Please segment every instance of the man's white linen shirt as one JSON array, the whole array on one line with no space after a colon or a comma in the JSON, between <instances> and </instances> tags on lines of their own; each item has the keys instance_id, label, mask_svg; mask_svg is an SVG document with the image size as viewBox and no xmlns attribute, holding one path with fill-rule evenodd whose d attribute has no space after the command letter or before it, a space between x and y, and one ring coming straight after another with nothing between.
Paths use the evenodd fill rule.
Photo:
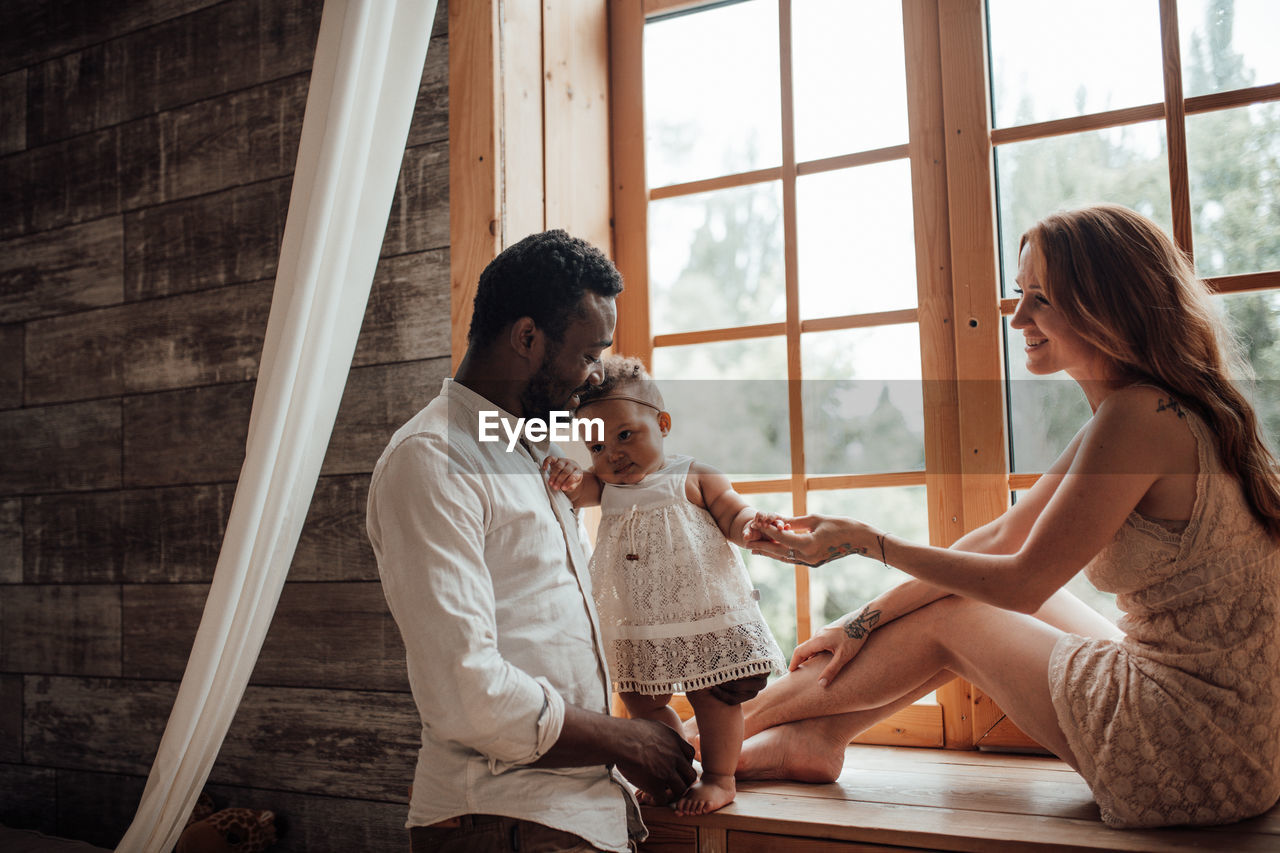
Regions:
<instances>
[{"instance_id":1,"label":"man's white linen shirt","mask_svg":"<svg viewBox=\"0 0 1280 853\"><path fill-rule=\"evenodd\" d=\"M567 702L593 712L608 713L608 680L581 532L566 495L550 490L538 466L552 448L549 442L508 447L502 428L497 442L477 441L479 411L495 411L514 426L515 418L464 386L446 378L441 394L396 432L375 466L370 487L367 523L387 601L404 639L410 685L423 725L407 826L425 826L462 814L495 814L533 821L578 835L601 849L627 851L628 827L642 833L633 799L616 772L600 766L569 768L530 768L559 738Z\"/></svg>"}]
</instances>

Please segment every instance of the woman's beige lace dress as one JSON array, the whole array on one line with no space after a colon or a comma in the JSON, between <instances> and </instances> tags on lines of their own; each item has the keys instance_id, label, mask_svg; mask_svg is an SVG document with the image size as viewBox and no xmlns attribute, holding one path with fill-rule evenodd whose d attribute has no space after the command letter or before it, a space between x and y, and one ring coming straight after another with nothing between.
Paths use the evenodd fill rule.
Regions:
<instances>
[{"instance_id":1,"label":"woman's beige lace dress","mask_svg":"<svg viewBox=\"0 0 1280 853\"><path fill-rule=\"evenodd\" d=\"M634 485L604 485L601 498L602 517L590 569L615 690L652 695L698 690L755 674L786 671L781 652L762 615L749 577L735 546L729 543L708 512L685 498L685 483L693 458L686 456L669 457L663 467Z\"/></svg>"},{"instance_id":2,"label":"woman's beige lace dress","mask_svg":"<svg viewBox=\"0 0 1280 853\"><path fill-rule=\"evenodd\" d=\"M1213 440L1198 416L1185 413L1199 447L1197 493L1191 518L1180 533L1135 513L1084 571L1098 589L1116 593L1125 638L1117 641L1063 636L1051 654L1049 680L1058 719L1108 825L1119 828L1225 823L1253 816L1269 808L1280 795L1280 552L1251 514L1238 481L1221 471Z\"/></svg>"}]
</instances>

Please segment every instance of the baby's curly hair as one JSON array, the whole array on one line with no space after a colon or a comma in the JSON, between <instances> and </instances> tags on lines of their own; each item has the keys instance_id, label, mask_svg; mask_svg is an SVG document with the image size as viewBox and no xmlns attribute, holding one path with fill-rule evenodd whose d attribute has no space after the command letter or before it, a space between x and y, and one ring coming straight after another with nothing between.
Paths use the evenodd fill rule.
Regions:
<instances>
[{"instance_id":1,"label":"baby's curly hair","mask_svg":"<svg viewBox=\"0 0 1280 853\"><path fill-rule=\"evenodd\" d=\"M660 410L665 408L662 396L654 380L641 360L635 357L612 354L605 357L602 362L604 377L600 385L588 387L585 391L579 392L579 409L591 402L611 396L623 394L649 401Z\"/></svg>"}]
</instances>

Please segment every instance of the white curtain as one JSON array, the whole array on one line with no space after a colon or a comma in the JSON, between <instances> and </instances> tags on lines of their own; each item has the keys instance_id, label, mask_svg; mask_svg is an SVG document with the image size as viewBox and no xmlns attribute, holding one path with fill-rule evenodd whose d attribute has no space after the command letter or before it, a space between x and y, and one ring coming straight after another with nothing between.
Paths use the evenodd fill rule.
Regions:
<instances>
[{"instance_id":1,"label":"white curtain","mask_svg":"<svg viewBox=\"0 0 1280 853\"><path fill-rule=\"evenodd\" d=\"M250 677L285 581L331 434L360 329L414 109L437 0L325 0L273 298L249 426L246 454L212 584L184 676L133 822L117 849L123 853L169 853L209 774Z\"/></svg>"}]
</instances>

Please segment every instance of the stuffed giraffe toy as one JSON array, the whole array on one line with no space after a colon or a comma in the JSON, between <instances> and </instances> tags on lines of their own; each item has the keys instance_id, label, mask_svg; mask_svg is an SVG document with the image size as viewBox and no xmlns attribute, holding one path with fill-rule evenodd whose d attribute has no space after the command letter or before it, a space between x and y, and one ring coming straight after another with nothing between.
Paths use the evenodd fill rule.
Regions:
<instances>
[{"instance_id":1,"label":"stuffed giraffe toy","mask_svg":"<svg viewBox=\"0 0 1280 853\"><path fill-rule=\"evenodd\" d=\"M216 811L212 800L207 793L202 793L185 828L179 838L174 853L264 853L278 840L273 811L244 808L228 808Z\"/></svg>"}]
</instances>

